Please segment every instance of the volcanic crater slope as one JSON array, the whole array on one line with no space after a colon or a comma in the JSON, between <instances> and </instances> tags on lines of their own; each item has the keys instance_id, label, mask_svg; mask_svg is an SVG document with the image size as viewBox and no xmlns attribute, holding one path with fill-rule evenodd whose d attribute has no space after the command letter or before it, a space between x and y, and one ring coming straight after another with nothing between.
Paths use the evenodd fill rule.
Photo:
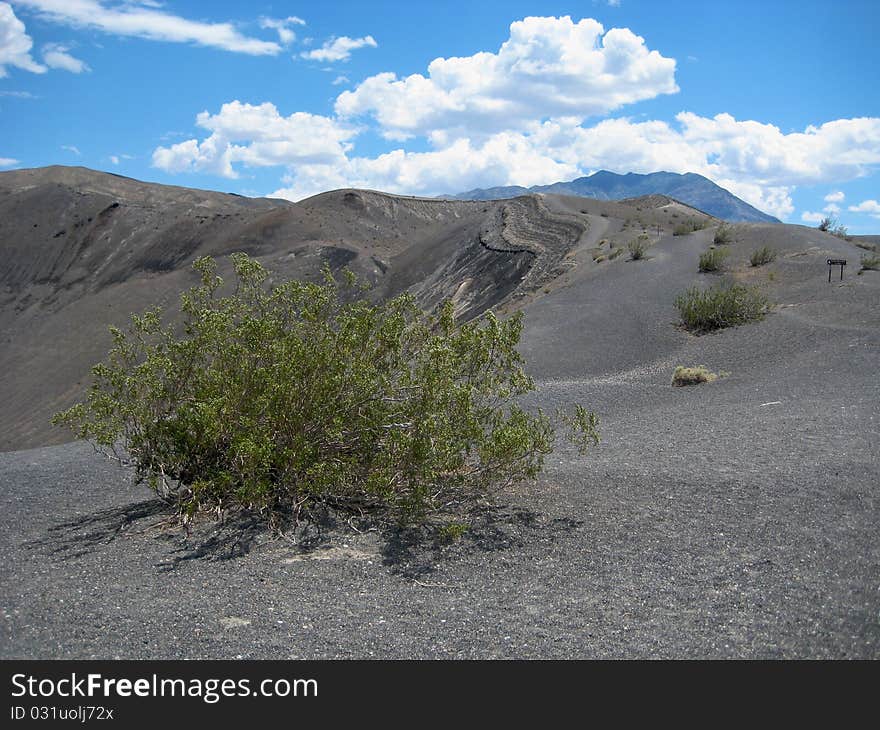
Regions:
<instances>
[{"instance_id":1,"label":"volcanic crater slope","mask_svg":"<svg viewBox=\"0 0 880 730\"><path fill-rule=\"evenodd\" d=\"M768 223L736 224L715 244L720 221L675 199L659 194L612 202L549 193L496 201L424 200L356 190L331 191L297 204L149 185L74 168L0 173L0 449L28 449L0 453L0 655L4 658L599 658L880 658L880 464L876 448L880 435L880 273L857 266L875 238L842 239L809 227ZM427 308L450 297L463 318L491 309L525 313L520 350L539 387L523 405L547 411L580 403L599 414L602 443L585 458L561 442L537 482L507 491L452 544L438 544L400 530L358 532L341 523L311 526L287 540L271 540L246 519L186 534L169 532L162 504L119 469L47 424L51 414L82 396L89 368L109 346L106 327L151 304L164 303L173 318L178 292L193 283L192 257L218 255L225 275L231 251L247 251L282 277L318 277L322 266L349 267L372 282L376 298L410 290ZM759 288L774 305L764 320L699 336L682 328L673 300L684 290L736 282ZM674 389L669 382L677 365L705 367L722 376L710 383ZM725 253L720 271L700 274L699 258L712 247ZM827 280L827 258L848 260L843 279ZM752 267L752 253L766 247L773 255ZM645 249L637 261L629 253L632 242Z\"/></svg>"},{"instance_id":2,"label":"volcanic crater slope","mask_svg":"<svg viewBox=\"0 0 880 730\"><path fill-rule=\"evenodd\" d=\"M336 272L347 267L372 284L374 297L387 297L409 290L426 309L451 298L459 317L467 319L502 304L516 293L527 294L555 275L563 258L575 246L588 225L585 216L554 213L534 197L490 203L411 198L361 190L340 190L318 195L299 204L150 184L81 168L56 167L0 173L0 337L3 344L0 363L5 375L0 386L0 449L21 448L60 441L67 437L47 424L52 413L69 404L83 392L90 368L109 348L108 324L124 325L130 313L161 303L174 317L178 293L196 281L190 265L197 256L218 256L221 274L230 274L228 254L240 250L260 260L279 277L317 279L326 265Z\"/></svg>"}]
</instances>

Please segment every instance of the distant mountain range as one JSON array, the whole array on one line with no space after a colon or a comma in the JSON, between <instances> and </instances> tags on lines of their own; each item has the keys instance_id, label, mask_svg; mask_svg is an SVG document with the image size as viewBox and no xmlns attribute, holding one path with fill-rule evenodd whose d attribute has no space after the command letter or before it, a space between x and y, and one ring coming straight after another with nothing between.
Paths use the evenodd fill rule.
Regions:
<instances>
[{"instance_id":1,"label":"distant mountain range","mask_svg":"<svg viewBox=\"0 0 880 730\"><path fill-rule=\"evenodd\" d=\"M663 194L676 199L720 219L731 221L780 223L778 219L755 208L705 177L694 173L681 174L668 172L645 174L628 173L623 175L603 170L571 181L527 188L518 186L496 187L485 189L477 189L444 197L461 200L487 200L511 198L532 193L548 193L592 198L600 200L619 200L651 194Z\"/></svg>"}]
</instances>

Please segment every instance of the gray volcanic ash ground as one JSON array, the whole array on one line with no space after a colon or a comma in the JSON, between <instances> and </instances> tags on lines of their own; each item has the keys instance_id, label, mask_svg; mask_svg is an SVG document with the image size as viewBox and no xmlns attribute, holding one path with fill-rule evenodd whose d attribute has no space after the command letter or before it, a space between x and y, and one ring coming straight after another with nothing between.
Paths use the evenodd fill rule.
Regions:
<instances>
[{"instance_id":1,"label":"gray volcanic ash ground","mask_svg":"<svg viewBox=\"0 0 880 730\"><path fill-rule=\"evenodd\" d=\"M546 195L499 201L437 201L341 190L295 204L150 185L71 167L0 173L0 470L3 658L226 658L749 657L876 658L880 653L880 513L878 509L880 410L880 271L855 272L867 238L848 242L808 227L776 224L738 224L724 275L698 274L697 258L712 242L713 228L673 237L675 225L700 213L662 195L615 202ZM440 547L403 532L357 532L340 523L273 540L244 521L220 530L206 524L189 537L164 525L165 516L147 488L132 487L126 472L47 424L50 414L80 398L91 366L110 345L105 326L160 300L172 308L178 291L193 283L189 263L200 254L224 255L240 249L258 257L279 276L316 277L322 265L347 266L373 282L376 297L411 289L426 307L451 297L462 317L523 309L526 321L521 350L539 387L528 402L547 409L579 402L598 412L603 443L585 458L561 442L540 479L505 494L454 544ZM765 321L697 337L678 328L674 296L691 285L732 279L760 285L777 305ZM671 388L672 369L681 363L729 373L712 384ZM612 253L645 230L652 244L641 262ZM748 255L765 244L779 252L774 263L752 269ZM827 282L826 258L848 259L844 280Z\"/></svg>"}]
</instances>

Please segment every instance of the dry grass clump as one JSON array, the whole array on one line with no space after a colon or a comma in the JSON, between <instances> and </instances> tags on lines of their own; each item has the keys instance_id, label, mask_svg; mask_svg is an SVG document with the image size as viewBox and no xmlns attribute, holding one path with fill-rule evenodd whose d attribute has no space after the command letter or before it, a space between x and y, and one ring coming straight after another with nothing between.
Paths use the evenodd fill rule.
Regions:
<instances>
[{"instance_id":1,"label":"dry grass clump","mask_svg":"<svg viewBox=\"0 0 880 730\"><path fill-rule=\"evenodd\" d=\"M673 235L676 236L688 235L691 233L704 229L707 225L707 221L692 218L683 223L676 225L673 230Z\"/></svg>"},{"instance_id":2,"label":"dry grass clump","mask_svg":"<svg viewBox=\"0 0 880 730\"><path fill-rule=\"evenodd\" d=\"M757 267L772 262L776 257L776 251L768 246L764 246L753 251L750 257L750 263L752 267Z\"/></svg>"},{"instance_id":3,"label":"dry grass clump","mask_svg":"<svg viewBox=\"0 0 880 730\"><path fill-rule=\"evenodd\" d=\"M710 371L704 366L689 367L677 366L674 371L672 378L672 386L679 387L704 383L711 382L718 379L719 375Z\"/></svg>"},{"instance_id":4,"label":"dry grass clump","mask_svg":"<svg viewBox=\"0 0 880 730\"><path fill-rule=\"evenodd\" d=\"M861 257L861 269L859 273L866 270L880 270L880 255L876 254L866 254Z\"/></svg>"},{"instance_id":5,"label":"dry grass clump","mask_svg":"<svg viewBox=\"0 0 880 730\"><path fill-rule=\"evenodd\" d=\"M711 249L700 255L699 262L699 272L703 273L720 271L723 267L724 260L728 252L722 249Z\"/></svg>"},{"instance_id":6,"label":"dry grass clump","mask_svg":"<svg viewBox=\"0 0 880 730\"><path fill-rule=\"evenodd\" d=\"M631 240L627 245L630 256L630 260L636 261L644 258L648 245L648 237L643 234L636 239Z\"/></svg>"},{"instance_id":7,"label":"dry grass clump","mask_svg":"<svg viewBox=\"0 0 880 730\"><path fill-rule=\"evenodd\" d=\"M733 239L733 228L726 223L722 223L716 230L714 235L713 242L716 244L729 244Z\"/></svg>"}]
</instances>

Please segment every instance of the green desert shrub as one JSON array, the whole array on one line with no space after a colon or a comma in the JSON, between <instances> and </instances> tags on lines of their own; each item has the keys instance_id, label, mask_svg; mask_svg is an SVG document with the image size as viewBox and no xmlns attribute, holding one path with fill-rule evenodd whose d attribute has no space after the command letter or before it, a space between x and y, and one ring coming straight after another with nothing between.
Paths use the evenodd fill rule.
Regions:
<instances>
[{"instance_id":1,"label":"green desert shrub","mask_svg":"<svg viewBox=\"0 0 880 730\"><path fill-rule=\"evenodd\" d=\"M698 219L691 218L686 221L675 226L673 230L673 236L679 236L686 235L701 230L706 227L706 221Z\"/></svg>"},{"instance_id":2,"label":"green desert shrub","mask_svg":"<svg viewBox=\"0 0 880 730\"><path fill-rule=\"evenodd\" d=\"M243 508L262 514L272 525L307 514L316 505L369 510L382 518L417 523L452 505L464 505L503 486L537 476L554 443L554 421L542 412L530 413L517 404L519 397L535 388L516 349L523 323L518 314L502 322L490 313L478 321L456 324L449 302L434 314L422 313L408 294L377 304L369 303L351 273L340 283L326 270L324 283L291 281L270 286L267 270L244 254L233 254L237 288L224 297L214 261L205 257L194 263L202 282L181 296L182 323L164 325L159 309L133 316L128 331L112 328L113 344L106 360L93 368L94 382L85 400L53 419L109 452L122 445L137 477L178 509L184 522L201 512ZM595 415L578 406L573 417L558 414L581 449L598 439Z\"/></svg>"},{"instance_id":3,"label":"green desert shrub","mask_svg":"<svg viewBox=\"0 0 880 730\"><path fill-rule=\"evenodd\" d=\"M716 230L714 235L713 242L718 245L730 243L733 239L733 230L731 226L723 222Z\"/></svg>"},{"instance_id":4,"label":"green desert shrub","mask_svg":"<svg viewBox=\"0 0 880 730\"><path fill-rule=\"evenodd\" d=\"M466 533L469 528L468 523L455 521L452 521L439 528L437 536L439 541L447 544L452 543L458 540Z\"/></svg>"},{"instance_id":5,"label":"green desert shrub","mask_svg":"<svg viewBox=\"0 0 880 730\"><path fill-rule=\"evenodd\" d=\"M750 263L752 267L758 267L774 261L777 255L775 250L766 245L753 251L750 257Z\"/></svg>"},{"instance_id":6,"label":"green desert shrub","mask_svg":"<svg viewBox=\"0 0 880 730\"><path fill-rule=\"evenodd\" d=\"M718 272L723 268L723 264L728 252L725 250L715 248L707 251L700 255L699 262L699 272Z\"/></svg>"},{"instance_id":7,"label":"green desert shrub","mask_svg":"<svg viewBox=\"0 0 880 730\"><path fill-rule=\"evenodd\" d=\"M648 236L643 234L636 239L630 240L627 246L630 256L630 260L639 260L644 258L648 247Z\"/></svg>"},{"instance_id":8,"label":"green desert shrub","mask_svg":"<svg viewBox=\"0 0 880 730\"><path fill-rule=\"evenodd\" d=\"M861 270L880 270L880 255L875 253L873 254L864 254L861 258Z\"/></svg>"},{"instance_id":9,"label":"green desert shrub","mask_svg":"<svg viewBox=\"0 0 880 730\"><path fill-rule=\"evenodd\" d=\"M673 372L672 385L676 387L712 382L718 378L718 374L709 371L706 367L702 366L691 367L677 366Z\"/></svg>"},{"instance_id":10,"label":"green desert shrub","mask_svg":"<svg viewBox=\"0 0 880 730\"><path fill-rule=\"evenodd\" d=\"M704 332L741 324L761 319L769 309L769 303L765 296L756 288L733 283L728 285L720 285L704 289L694 286L678 296L675 302L683 324L689 329L698 332Z\"/></svg>"},{"instance_id":11,"label":"green desert shrub","mask_svg":"<svg viewBox=\"0 0 880 730\"><path fill-rule=\"evenodd\" d=\"M693 232L693 228L691 224L687 223L678 224L674 227L673 232L673 236L680 236L687 235Z\"/></svg>"}]
</instances>

